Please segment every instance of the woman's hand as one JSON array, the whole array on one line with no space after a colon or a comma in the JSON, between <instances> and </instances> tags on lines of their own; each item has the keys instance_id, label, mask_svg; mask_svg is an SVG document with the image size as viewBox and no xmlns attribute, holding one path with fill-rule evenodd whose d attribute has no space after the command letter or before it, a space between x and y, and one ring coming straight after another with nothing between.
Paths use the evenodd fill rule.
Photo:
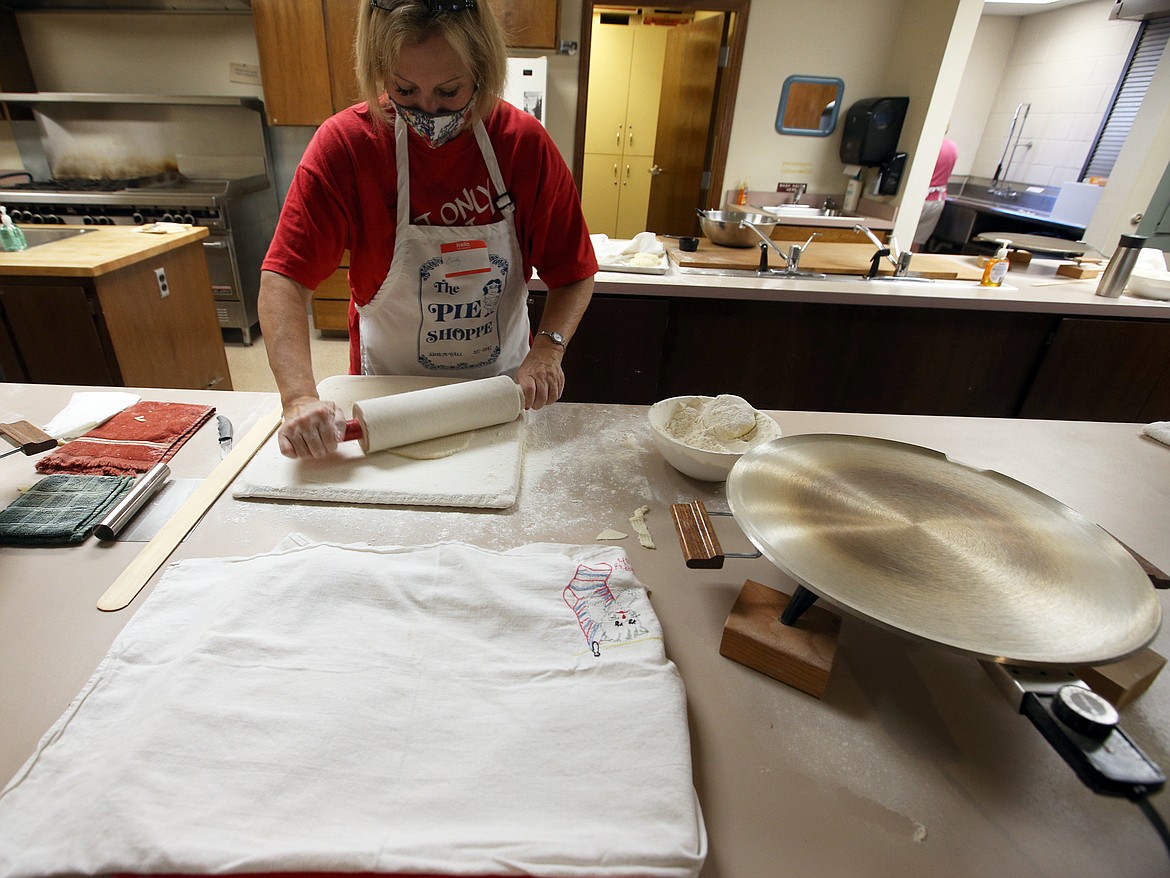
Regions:
<instances>
[{"instance_id":1,"label":"woman's hand","mask_svg":"<svg viewBox=\"0 0 1170 878\"><path fill-rule=\"evenodd\" d=\"M539 336L518 370L516 380L523 393L525 409L538 409L555 402L560 398L564 390L565 380L561 364L563 348Z\"/></svg>"},{"instance_id":2,"label":"woman's hand","mask_svg":"<svg viewBox=\"0 0 1170 878\"><path fill-rule=\"evenodd\" d=\"M302 397L292 401L284 407L282 423L278 431L278 446L282 455L292 458L323 458L334 451L345 430L345 419L341 410L336 404L313 397Z\"/></svg>"}]
</instances>

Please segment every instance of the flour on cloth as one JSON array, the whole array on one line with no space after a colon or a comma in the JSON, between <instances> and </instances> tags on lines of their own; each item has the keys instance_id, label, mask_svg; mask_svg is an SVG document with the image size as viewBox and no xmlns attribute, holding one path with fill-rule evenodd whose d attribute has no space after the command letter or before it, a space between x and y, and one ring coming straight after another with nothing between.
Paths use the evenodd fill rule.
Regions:
<instances>
[{"instance_id":1,"label":"flour on cloth","mask_svg":"<svg viewBox=\"0 0 1170 878\"><path fill-rule=\"evenodd\" d=\"M624 552L613 546L573 547L535 545L498 553L446 542L422 548L376 548L315 544L247 558L185 560L171 566L118 637L96 671L0 796L0 877L77 873L371 872L570 876L697 876L706 854L706 835L694 790L683 684L665 651L660 624Z\"/></svg>"}]
</instances>

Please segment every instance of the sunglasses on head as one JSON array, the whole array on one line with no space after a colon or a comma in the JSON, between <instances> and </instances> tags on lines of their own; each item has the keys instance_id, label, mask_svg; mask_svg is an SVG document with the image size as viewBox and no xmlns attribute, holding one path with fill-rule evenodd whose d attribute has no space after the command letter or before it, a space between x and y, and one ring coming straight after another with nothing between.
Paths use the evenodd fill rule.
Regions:
<instances>
[{"instance_id":1,"label":"sunglasses on head","mask_svg":"<svg viewBox=\"0 0 1170 878\"><path fill-rule=\"evenodd\" d=\"M428 9L432 17L437 17L444 14L452 14L475 9L477 5L477 0L424 0L424 4ZM401 0L370 0L370 7L388 11L392 11L402 5Z\"/></svg>"}]
</instances>

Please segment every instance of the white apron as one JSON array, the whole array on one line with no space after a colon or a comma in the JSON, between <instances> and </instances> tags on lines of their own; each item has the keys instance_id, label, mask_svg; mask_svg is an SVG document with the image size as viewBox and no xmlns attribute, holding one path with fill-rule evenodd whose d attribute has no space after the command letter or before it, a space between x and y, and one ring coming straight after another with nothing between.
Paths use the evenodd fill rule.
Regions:
<instances>
[{"instance_id":1,"label":"white apron","mask_svg":"<svg viewBox=\"0 0 1170 878\"><path fill-rule=\"evenodd\" d=\"M410 194L407 125L398 117L395 126L398 209L395 244L390 268L375 297L366 306L358 306L362 374L389 375L439 375L462 378L478 378L506 374L514 377L529 348L527 294L511 202L482 120L472 126L496 194L496 203L504 219L484 226L413 225L410 221Z\"/></svg>"}]
</instances>

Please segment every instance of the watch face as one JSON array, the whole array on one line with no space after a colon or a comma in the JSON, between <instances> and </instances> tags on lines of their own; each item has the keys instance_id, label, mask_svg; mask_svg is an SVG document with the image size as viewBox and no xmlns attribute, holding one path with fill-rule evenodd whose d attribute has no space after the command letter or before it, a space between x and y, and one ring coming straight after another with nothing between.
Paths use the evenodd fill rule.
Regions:
<instances>
[{"instance_id":1,"label":"watch face","mask_svg":"<svg viewBox=\"0 0 1170 878\"><path fill-rule=\"evenodd\" d=\"M565 338L559 331L543 331L538 334L547 336L555 343L562 346L565 346Z\"/></svg>"}]
</instances>

